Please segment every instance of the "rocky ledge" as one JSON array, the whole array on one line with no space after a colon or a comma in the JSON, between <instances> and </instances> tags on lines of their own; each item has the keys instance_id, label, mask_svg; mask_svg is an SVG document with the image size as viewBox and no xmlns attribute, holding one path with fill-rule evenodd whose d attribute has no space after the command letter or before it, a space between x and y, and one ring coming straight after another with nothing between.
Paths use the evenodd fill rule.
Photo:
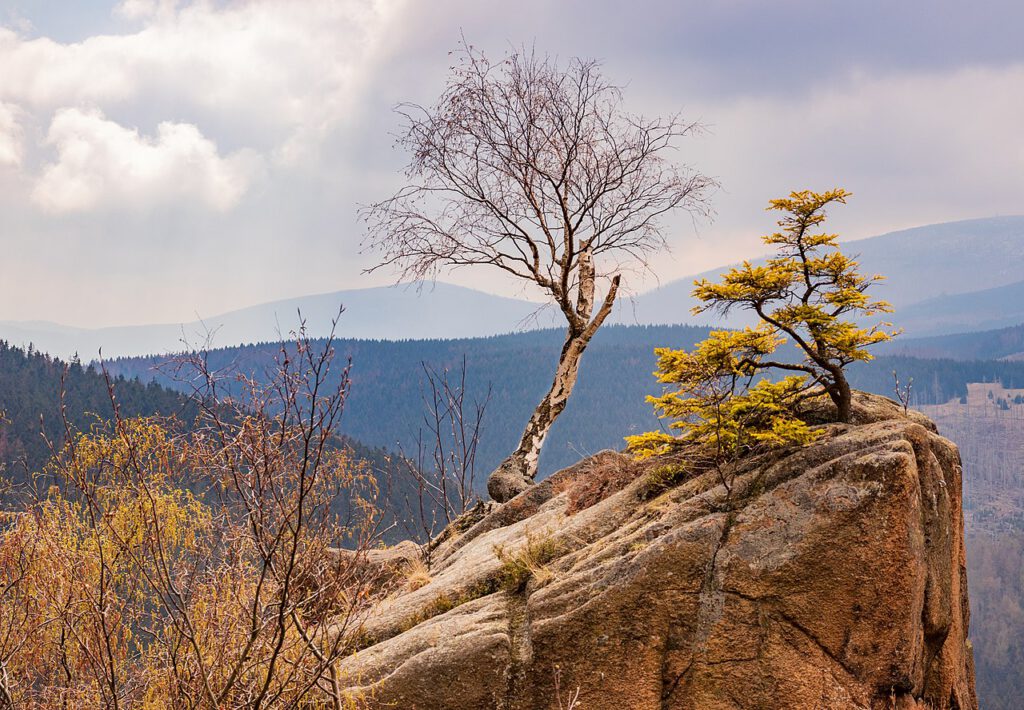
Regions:
<instances>
[{"instance_id":1,"label":"rocky ledge","mask_svg":"<svg viewBox=\"0 0 1024 710\"><path fill-rule=\"evenodd\" d=\"M637 463L616 452L604 452L555 475L500 507L486 507L435 550L428 583L409 584L380 603L361 631L357 651L341 667L351 689L373 707L563 709L578 689L580 706L588 710L636 708L799 708L976 709L962 528L961 469L958 451L928 420L883 398L858 394L854 425L822 424L827 433L812 446L751 457L731 470L688 474L685 461L666 459Z\"/></svg>"}]
</instances>

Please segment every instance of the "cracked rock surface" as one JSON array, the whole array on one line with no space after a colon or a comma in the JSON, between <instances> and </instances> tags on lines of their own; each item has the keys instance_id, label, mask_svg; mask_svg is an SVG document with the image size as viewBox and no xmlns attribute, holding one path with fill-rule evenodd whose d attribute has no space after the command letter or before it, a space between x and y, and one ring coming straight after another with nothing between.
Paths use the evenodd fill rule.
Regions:
<instances>
[{"instance_id":1,"label":"cracked rock surface","mask_svg":"<svg viewBox=\"0 0 1024 710\"><path fill-rule=\"evenodd\" d=\"M929 421L882 398L858 394L854 425L824 424L828 434L810 447L773 453L740 462L729 495L715 473L706 473L652 497L643 477L589 508L567 515L569 481L628 461L618 453L604 452L524 492L436 550L429 585L394 595L381 604L363 631L375 642L346 660L341 669L349 687L363 692L371 707L557 709L556 676L560 679L562 707L575 688L586 710L636 708L879 708L977 708L968 623L959 455L954 445L937 434ZM497 583L504 557L540 538L554 541L558 556L517 591L505 591Z\"/></svg>"}]
</instances>

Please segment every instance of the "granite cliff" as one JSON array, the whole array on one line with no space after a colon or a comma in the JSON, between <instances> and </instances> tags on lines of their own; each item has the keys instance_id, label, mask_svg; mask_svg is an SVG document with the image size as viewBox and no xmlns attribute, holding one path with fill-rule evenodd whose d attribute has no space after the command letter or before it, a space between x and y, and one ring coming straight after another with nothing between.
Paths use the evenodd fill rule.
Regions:
<instances>
[{"instance_id":1,"label":"granite cliff","mask_svg":"<svg viewBox=\"0 0 1024 710\"><path fill-rule=\"evenodd\" d=\"M351 691L373 707L538 709L566 707L578 688L580 706L589 710L633 708L709 709L799 708L976 709L970 641L961 498L961 466L957 449L922 416L877 396L857 395L853 425L821 423L826 433L813 445L748 457L728 470L686 474L685 461L666 459L638 463L616 452L603 452L552 476L502 506L483 505L435 548L428 580L405 584L378 605L354 642L359 649L341 667ZM415 552L410 544L379 553L378 563L399 569ZM807 414L827 422L827 410Z\"/></svg>"}]
</instances>

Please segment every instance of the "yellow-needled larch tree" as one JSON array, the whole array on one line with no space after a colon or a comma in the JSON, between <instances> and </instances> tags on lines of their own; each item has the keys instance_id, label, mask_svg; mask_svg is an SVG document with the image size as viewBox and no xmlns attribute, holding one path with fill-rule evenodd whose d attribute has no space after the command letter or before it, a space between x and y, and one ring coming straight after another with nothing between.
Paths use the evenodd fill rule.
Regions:
<instances>
[{"instance_id":1,"label":"yellow-needled larch tree","mask_svg":"<svg viewBox=\"0 0 1024 710\"><path fill-rule=\"evenodd\" d=\"M724 274L719 283L697 280L693 294L702 303L693 309L695 314L710 312L725 315L737 308L753 312L759 319L754 326L735 331L717 330L690 352L667 348L657 349L659 382L674 386L660 396L648 398L662 418L677 420L669 426L682 431L685 439L714 443L725 454L757 444L808 443L816 434L794 414L794 406L808 396L827 395L835 405L839 422L850 422L853 396L844 368L853 362L871 360L868 348L897 334L887 322L864 326L857 320L892 311L889 303L871 298L868 290L884 277L861 274L858 263L838 250L837 235L820 230L830 203L845 203L851 193L839 188L825 192L801 191L770 202L768 209L785 213L778 223L779 230L762 238L777 251L763 266L746 262ZM678 440L664 433L654 432L627 438L631 450L642 456L664 452ZM788 341L796 346L801 358L778 357L778 348ZM770 369L791 373L777 382L765 376Z\"/></svg>"}]
</instances>

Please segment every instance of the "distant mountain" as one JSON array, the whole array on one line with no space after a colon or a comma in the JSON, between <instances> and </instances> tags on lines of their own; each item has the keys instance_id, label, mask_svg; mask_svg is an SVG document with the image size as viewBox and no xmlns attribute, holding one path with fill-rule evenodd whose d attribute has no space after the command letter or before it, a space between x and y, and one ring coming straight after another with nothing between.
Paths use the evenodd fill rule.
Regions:
<instances>
[{"instance_id":1,"label":"distant mountain","mask_svg":"<svg viewBox=\"0 0 1024 710\"><path fill-rule=\"evenodd\" d=\"M345 313L337 329L342 337L366 339L386 338L391 339L454 338L493 335L512 331L523 326L543 327L553 325L553 312L529 301L502 297L446 283L422 285L408 285L346 290L267 303L183 324L144 325L93 329L79 329L46 322L0 322L0 338L17 345L34 344L35 348L59 356L70 357L77 352L85 361L94 359L101 348L105 357L129 356L174 352L203 346L209 334L213 347L276 341L298 326L300 310L311 334L322 336L327 334L340 306L344 305Z\"/></svg>"},{"instance_id":2,"label":"distant mountain","mask_svg":"<svg viewBox=\"0 0 1024 710\"><path fill-rule=\"evenodd\" d=\"M8 481L26 483L31 473L38 472L50 456L49 439L59 447L65 431L61 417L61 390L63 385L66 411L71 424L79 430L86 430L99 419L109 418L112 409L106 379L96 367L75 362L68 364L37 351L28 352L0 341L0 427L0 470ZM124 416L149 415L176 415L185 420L195 417L195 410L180 394L152 382L145 383L115 376L113 380L118 403Z\"/></svg>"},{"instance_id":3,"label":"distant mountain","mask_svg":"<svg viewBox=\"0 0 1024 710\"><path fill-rule=\"evenodd\" d=\"M66 357L78 352L86 361L95 358L101 347L106 357L171 352L203 345L210 333L214 347L274 341L297 326L300 309L313 335L325 335L340 304L347 309L337 332L344 338L389 340L480 337L560 325L560 315L531 301L503 297L439 282L419 288L413 285L346 290L267 303L183 324L145 325L84 330L45 322L0 322L0 338ZM927 335L1024 323L1024 217L999 217L925 226L843 244L846 251L858 255L865 271L884 274L888 279L876 289L879 296L892 301L898 310L893 319L913 335ZM716 278L725 268L678 280L618 304L612 321L625 324L743 325L742 314L726 320L689 314L694 302L690 295L694 278Z\"/></svg>"},{"instance_id":4,"label":"distant mountain","mask_svg":"<svg viewBox=\"0 0 1024 710\"><path fill-rule=\"evenodd\" d=\"M930 334L963 330L971 323L988 323L971 327L985 328L1024 322L1024 281L1024 215L961 221L925 226L841 244L844 251L857 256L865 272L883 274L887 279L876 288L877 295L892 302L897 309L892 319L910 334ZM628 323L709 323L709 317L689 315L696 302L690 295L695 278L715 279L729 267L718 269L668 283L635 299L635 304L624 304L617 315L618 321ZM747 322L741 317L732 317L726 324L741 325Z\"/></svg>"},{"instance_id":5,"label":"distant mountain","mask_svg":"<svg viewBox=\"0 0 1024 710\"><path fill-rule=\"evenodd\" d=\"M921 338L900 338L879 347L878 351L888 354L903 354L916 357L935 358L945 358L957 360L1024 360L1024 324L1011 327L977 332L968 332Z\"/></svg>"},{"instance_id":6,"label":"distant mountain","mask_svg":"<svg viewBox=\"0 0 1024 710\"><path fill-rule=\"evenodd\" d=\"M1009 285L954 295L945 295L915 303L898 310L893 319L912 336L922 336L953 334L971 331L984 331L1024 324L1024 280Z\"/></svg>"},{"instance_id":7,"label":"distant mountain","mask_svg":"<svg viewBox=\"0 0 1024 710\"><path fill-rule=\"evenodd\" d=\"M51 456L50 442L59 449L64 440L65 430L61 415L61 392L63 386L65 411L73 430L86 431L98 422L110 419L113 412L106 377L94 364L84 365L76 361L67 363L37 351L27 351L0 340L0 480L20 486L31 482ZM144 381L110 372L117 403L123 416L175 416L187 427L194 422L198 413L196 406L180 393L156 383L147 373ZM338 440L349 449L356 460L366 461L375 469L383 468L389 455L384 449L368 447L348 436ZM0 484L0 503L5 500L6 489Z\"/></svg>"},{"instance_id":8,"label":"distant mountain","mask_svg":"<svg viewBox=\"0 0 1024 710\"><path fill-rule=\"evenodd\" d=\"M483 476L513 449L529 416L551 382L563 334L551 329L488 338L391 342L342 339L334 345L340 355L352 357L352 387L341 426L346 434L370 446L414 450L417 430L422 426L422 362L438 369L459 367L464 355L468 363L467 398L483 398L489 384L492 391L477 459ZM684 326L608 326L600 330L583 359L578 384L563 415L555 423L540 460L544 474L577 461L582 455L610 447L621 448L624 435L660 426L644 396L663 390L651 373L655 367L654 347L689 347L706 336L709 329ZM1024 363L935 361L895 355L851 367L851 380L855 387L891 396L895 369L904 381L913 376L915 402L938 403L966 394L966 382L1001 380L1008 386L1024 386ZM209 354L210 367L259 376L270 366L279 348L273 344L217 349ZM154 370L160 357L119 359L108 364L113 372L145 380L159 375L161 384L173 387L181 385Z\"/></svg>"},{"instance_id":9,"label":"distant mountain","mask_svg":"<svg viewBox=\"0 0 1024 710\"><path fill-rule=\"evenodd\" d=\"M550 385L562 340L562 332L549 329L486 338L402 341L340 340L334 344L339 356L352 357L352 388L346 403L342 427L345 434L370 445L414 452L417 430L423 426L423 362L438 370L459 367L464 355L468 362L467 398L483 398L490 384L493 392L484 423L485 432L477 456L483 475L513 449L531 412ZM555 424L541 461L546 471L576 461L582 454L622 443L622 435L658 425L644 396L661 390L651 373L655 367L654 348L665 345L687 347L706 336L708 329L656 326L652 327L606 327L599 331L582 362L579 384L564 414ZM216 349L208 354L211 368L261 376L279 351L275 344ZM178 388L181 384L155 369L163 357L125 358L108 363L111 371L145 381L155 376L166 386ZM614 414L594 416L612 409Z\"/></svg>"}]
</instances>

